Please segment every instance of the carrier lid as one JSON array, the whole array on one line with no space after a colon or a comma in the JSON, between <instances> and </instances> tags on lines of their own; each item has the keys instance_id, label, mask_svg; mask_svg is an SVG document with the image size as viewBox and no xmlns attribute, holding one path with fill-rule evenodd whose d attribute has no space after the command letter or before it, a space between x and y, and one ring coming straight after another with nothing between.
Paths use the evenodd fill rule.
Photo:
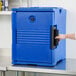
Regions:
<instances>
[{"instance_id":1,"label":"carrier lid","mask_svg":"<svg viewBox=\"0 0 76 76\"><path fill-rule=\"evenodd\" d=\"M21 7L19 8L13 8L12 11L21 11L25 12L23 11L28 12L34 12L38 11L36 12L40 11L43 12L41 11L45 12L49 11L47 12L52 12L56 10L62 9L64 8L56 7Z\"/></svg>"}]
</instances>

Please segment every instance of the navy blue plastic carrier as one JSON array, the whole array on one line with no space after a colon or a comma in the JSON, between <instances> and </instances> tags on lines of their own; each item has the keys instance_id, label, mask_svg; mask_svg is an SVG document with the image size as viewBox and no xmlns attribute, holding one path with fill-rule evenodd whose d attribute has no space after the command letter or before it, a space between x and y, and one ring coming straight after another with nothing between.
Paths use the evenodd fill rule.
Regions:
<instances>
[{"instance_id":1,"label":"navy blue plastic carrier","mask_svg":"<svg viewBox=\"0 0 76 76\"><path fill-rule=\"evenodd\" d=\"M60 34L65 34L66 32L66 10L62 8L54 7L29 7L27 8L14 8L12 13L12 63L15 64L30 64L34 65L49 66L53 66L57 64L57 62L61 61L61 60L65 59L66 55L66 41L64 40L59 41L58 39L55 39L56 36Z\"/></svg>"}]
</instances>

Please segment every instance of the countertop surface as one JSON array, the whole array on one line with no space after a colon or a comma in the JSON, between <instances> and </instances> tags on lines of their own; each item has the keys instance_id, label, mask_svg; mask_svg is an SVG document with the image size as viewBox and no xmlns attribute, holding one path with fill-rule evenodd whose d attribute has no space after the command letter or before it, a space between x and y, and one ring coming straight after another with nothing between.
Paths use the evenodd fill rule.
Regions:
<instances>
[{"instance_id":1,"label":"countertop surface","mask_svg":"<svg viewBox=\"0 0 76 76\"><path fill-rule=\"evenodd\" d=\"M54 74L52 73L57 74L65 74L76 75L76 59L67 59L60 62L55 66L53 67L41 66L27 65L14 65L13 66L11 57L5 56L0 56L0 70L6 71L4 70L13 71L19 71L32 72L43 73Z\"/></svg>"}]
</instances>

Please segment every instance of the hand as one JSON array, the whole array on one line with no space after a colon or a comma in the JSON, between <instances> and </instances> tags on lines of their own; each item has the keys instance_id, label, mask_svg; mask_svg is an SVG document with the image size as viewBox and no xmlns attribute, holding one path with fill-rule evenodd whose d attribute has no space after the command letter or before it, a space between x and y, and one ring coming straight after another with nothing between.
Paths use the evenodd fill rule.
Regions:
<instances>
[{"instance_id":1,"label":"hand","mask_svg":"<svg viewBox=\"0 0 76 76\"><path fill-rule=\"evenodd\" d=\"M56 36L56 39L63 40L61 39L66 39L66 36L63 34L58 35L60 36Z\"/></svg>"}]
</instances>

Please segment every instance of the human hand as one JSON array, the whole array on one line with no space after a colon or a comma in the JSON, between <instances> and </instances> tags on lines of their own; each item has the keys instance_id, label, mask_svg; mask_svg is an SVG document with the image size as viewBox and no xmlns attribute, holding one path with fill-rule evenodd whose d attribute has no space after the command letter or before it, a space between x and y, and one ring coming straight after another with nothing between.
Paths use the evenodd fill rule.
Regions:
<instances>
[{"instance_id":1,"label":"human hand","mask_svg":"<svg viewBox=\"0 0 76 76\"><path fill-rule=\"evenodd\" d=\"M60 40L65 39L66 39L66 36L63 34L61 34L55 37L55 38Z\"/></svg>"}]
</instances>

